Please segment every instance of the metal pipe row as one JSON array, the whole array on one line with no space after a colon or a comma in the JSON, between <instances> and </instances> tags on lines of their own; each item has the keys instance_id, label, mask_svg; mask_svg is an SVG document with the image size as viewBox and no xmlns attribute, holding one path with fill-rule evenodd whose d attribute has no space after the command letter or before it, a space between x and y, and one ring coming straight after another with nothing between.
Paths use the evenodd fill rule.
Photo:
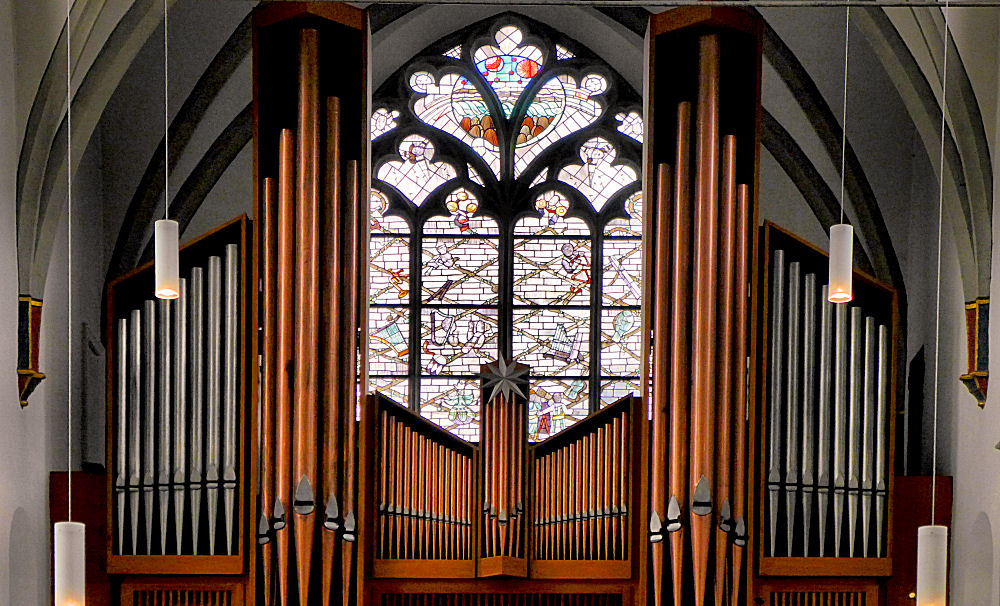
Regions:
<instances>
[{"instance_id":1,"label":"metal pipe row","mask_svg":"<svg viewBox=\"0 0 1000 606\"><path fill-rule=\"evenodd\" d=\"M472 525L474 519L472 502L474 481L472 459L421 431L417 427L382 409L379 414L379 433L378 462L382 469L377 486L377 525L376 558L383 559L467 560L474 556Z\"/></svg>"},{"instance_id":2,"label":"metal pipe row","mask_svg":"<svg viewBox=\"0 0 1000 606\"><path fill-rule=\"evenodd\" d=\"M607 418L606 422L593 427L555 450L535 457L533 462L534 500L533 520L534 524L532 558L540 560L620 560L628 558L628 485L629 469L628 414L625 410ZM571 433L577 425L566 431Z\"/></svg>"},{"instance_id":3,"label":"metal pipe row","mask_svg":"<svg viewBox=\"0 0 1000 606\"><path fill-rule=\"evenodd\" d=\"M788 259L784 250L773 251L771 274L767 473L769 556L880 557L886 543L885 512L889 357L889 330L858 305L835 305L827 301L828 286L817 286L816 274L802 274L801 263Z\"/></svg>"},{"instance_id":4,"label":"metal pipe row","mask_svg":"<svg viewBox=\"0 0 1000 606\"><path fill-rule=\"evenodd\" d=\"M239 247L234 243L225 247L225 290L222 286L222 256L208 257L208 296L204 296L204 267L195 267L180 283L180 297L174 301L149 300L116 321L115 340L115 506L115 553L138 555L215 553L216 540L221 538L225 554L235 549L238 531L234 522L237 510L239 395ZM207 494L205 503L209 516L203 525L201 518L203 488ZM227 523L219 526L216 515L221 506ZM219 483L220 455L224 459L222 492ZM218 329L223 316L227 325L224 333Z\"/></svg>"}]
</instances>

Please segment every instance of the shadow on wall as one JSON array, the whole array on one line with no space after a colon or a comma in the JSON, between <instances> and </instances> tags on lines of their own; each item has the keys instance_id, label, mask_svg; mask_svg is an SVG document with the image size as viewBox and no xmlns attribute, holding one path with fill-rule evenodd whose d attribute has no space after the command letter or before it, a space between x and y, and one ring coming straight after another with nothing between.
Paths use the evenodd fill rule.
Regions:
<instances>
[{"instance_id":1,"label":"shadow on wall","mask_svg":"<svg viewBox=\"0 0 1000 606\"><path fill-rule=\"evenodd\" d=\"M991 524L989 517L985 512L980 512L973 523L968 534L965 538L964 551L961 562L951 562L952 567L959 565L966 569L963 574L967 582L967 587L976 587L980 589L971 593L978 593L983 599L980 603L989 603L989 599L993 586L993 538Z\"/></svg>"},{"instance_id":2,"label":"shadow on wall","mask_svg":"<svg viewBox=\"0 0 1000 606\"><path fill-rule=\"evenodd\" d=\"M20 507L15 510L11 520L8 551L9 571L9 599L7 604L13 605L34 603L37 598L36 590L38 571L34 565L36 563L26 558L26 551L25 547L38 540L38 537L31 537L32 524L25 509Z\"/></svg>"}]
</instances>

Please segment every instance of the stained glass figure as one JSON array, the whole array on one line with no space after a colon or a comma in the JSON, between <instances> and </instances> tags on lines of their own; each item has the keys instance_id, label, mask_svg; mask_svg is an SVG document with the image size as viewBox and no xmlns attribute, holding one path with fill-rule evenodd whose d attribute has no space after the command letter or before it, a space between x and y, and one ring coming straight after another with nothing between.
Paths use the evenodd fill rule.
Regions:
<instances>
[{"instance_id":1,"label":"stained glass figure","mask_svg":"<svg viewBox=\"0 0 1000 606\"><path fill-rule=\"evenodd\" d=\"M617 130L641 143L643 142L643 123L641 115L633 111L626 113L620 113L615 116L616 120L621 123Z\"/></svg>"},{"instance_id":2,"label":"stained glass figure","mask_svg":"<svg viewBox=\"0 0 1000 606\"><path fill-rule=\"evenodd\" d=\"M370 389L378 389L465 440L479 440L480 365L501 355L529 365L529 437L537 441L562 430L606 404L637 390L640 335L642 200L637 179L642 140L641 97L612 68L577 43L528 18L507 14L479 22L413 59L375 92L372 120L373 187L371 201L369 356Z\"/></svg>"},{"instance_id":3,"label":"stained glass figure","mask_svg":"<svg viewBox=\"0 0 1000 606\"><path fill-rule=\"evenodd\" d=\"M371 118L370 133L372 141L395 128L400 114L399 110L389 110L386 108L378 108L373 113Z\"/></svg>"},{"instance_id":4,"label":"stained glass figure","mask_svg":"<svg viewBox=\"0 0 1000 606\"><path fill-rule=\"evenodd\" d=\"M441 162L433 162L435 148L431 141L419 135L411 135L404 138L397 152L402 161L388 161L380 166L377 173L379 179L395 187L418 207L433 190L456 176L456 171L451 165Z\"/></svg>"},{"instance_id":5,"label":"stained glass figure","mask_svg":"<svg viewBox=\"0 0 1000 606\"><path fill-rule=\"evenodd\" d=\"M637 177L636 170L625 164L614 164L618 154L613 144L601 137L595 137L585 142L580 149L582 164L570 165L562 169L559 175L560 180L576 188L588 198L596 210L600 211L608 199L624 187L636 181Z\"/></svg>"}]
</instances>

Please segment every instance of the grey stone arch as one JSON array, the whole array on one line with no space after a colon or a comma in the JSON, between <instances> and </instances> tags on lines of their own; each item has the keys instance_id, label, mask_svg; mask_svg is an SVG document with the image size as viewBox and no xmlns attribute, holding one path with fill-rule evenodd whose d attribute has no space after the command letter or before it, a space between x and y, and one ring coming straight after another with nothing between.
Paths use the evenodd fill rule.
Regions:
<instances>
[{"instance_id":1,"label":"grey stone arch","mask_svg":"<svg viewBox=\"0 0 1000 606\"><path fill-rule=\"evenodd\" d=\"M946 215L963 217L961 221L951 221L966 302L989 296L992 249L993 168L981 110L955 42L949 36L947 98L948 117L945 123L944 159L944 199ZM937 164L940 151L941 122L940 77L936 75L933 85L918 63L900 32L882 8L858 10L856 22L865 35L907 109L932 165ZM943 59L943 16L938 8L912 10L924 43L938 71Z\"/></svg>"}]
</instances>

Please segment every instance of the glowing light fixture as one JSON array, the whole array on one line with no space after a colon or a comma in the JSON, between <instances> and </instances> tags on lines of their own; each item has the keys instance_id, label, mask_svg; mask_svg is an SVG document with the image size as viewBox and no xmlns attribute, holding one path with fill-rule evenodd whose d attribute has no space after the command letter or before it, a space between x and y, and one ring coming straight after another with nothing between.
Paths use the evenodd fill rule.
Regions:
<instances>
[{"instance_id":1,"label":"glowing light fixture","mask_svg":"<svg viewBox=\"0 0 1000 606\"><path fill-rule=\"evenodd\" d=\"M945 606L947 595L948 528L936 524L936 466L938 406L940 388L939 383L941 272L943 206L944 148L946 117L946 93L949 35L949 6L946 0L944 8L944 45L941 82L942 87L940 156L936 296L936 307L934 381L935 386L933 404L931 509L930 525L921 526L918 531L916 605L921 606Z\"/></svg>"},{"instance_id":2,"label":"glowing light fixture","mask_svg":"<svg viewBox=\"0 0 1000 606\"><path fill-rule=\"evenodd\" d=\"M71 400L73 392L72 375L72 347L74 332L72 317L72 280L73 276L72 253L72 132L71 31L70 13L72 0L66 0L66 59L67 141L67 259L68 287L67 294L68 316L67 346L69 351L67 359L67 455L68 459L67 472L67 521L55 523L53 531L54 545L53 563L54 599L55 606L85 606L85 524L72 521L72 407Z\"/></svg>"},{"instance_id":3,"label":"glowing light fixture","mask_svg":"<svg viewBox=\"0 0 1000 606\"><path fill-rule=\"evenodd\" d=\"M841 185L840 192L841 215L839 224L830 227L829 263L829 289L828 300L833 303L847 303L853 299L853 227L844 221L846 157L847 103L850 14L850 4L846 9L845 32L844 71L842 129Z\"/></svg>"},{"instance_id":4,"label":"glowing light fixture","mask_svg":"<svg viewBox=\"0 0 1000 606\"><path fill-rule=\"evenodd\" d=\"M164 219L156 221L154 235L155 297L162 299L178 299L180 292L179 265L179 224L168 217L170 196L169 181L169 147L168 78L168 15L167 0L164 1L164 133Z\"/></svg>"}]
</instances>

